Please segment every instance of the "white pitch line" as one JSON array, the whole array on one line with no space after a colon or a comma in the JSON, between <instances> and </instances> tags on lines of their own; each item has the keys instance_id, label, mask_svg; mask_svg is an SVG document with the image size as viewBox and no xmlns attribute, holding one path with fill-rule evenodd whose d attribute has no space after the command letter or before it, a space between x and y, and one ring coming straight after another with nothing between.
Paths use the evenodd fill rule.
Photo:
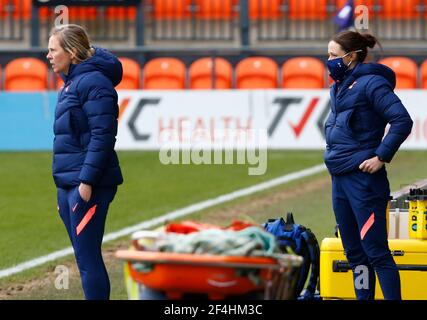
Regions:
<instances>
[{"instance_id":1,"label":"white pitch line","mask_svg":"<svg viewBox=\"0 0 427 320\"><path fill-rule=\"evenodd\" d=\"M327 169L323 163L303 170L292 173L261 183L210 199L182 208L152 219L146 221L130 227L125 228L115 232L110 233L104 236L103 241L105 243L121 237L129 235L138 230L151 228L176 218L191 214L204 209L264 190L283 184L322 172ZM7 277L24 271L68 255L73 253L72 246L67 248L24 262L10 268L0 270L0 278Z\"/></svg>"}]
</instances>

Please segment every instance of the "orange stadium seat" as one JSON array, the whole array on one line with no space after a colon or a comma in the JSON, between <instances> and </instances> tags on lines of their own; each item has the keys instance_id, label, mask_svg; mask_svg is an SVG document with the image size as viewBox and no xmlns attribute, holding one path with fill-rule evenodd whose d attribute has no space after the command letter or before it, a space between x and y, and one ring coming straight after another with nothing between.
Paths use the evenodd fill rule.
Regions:
<instances>
[{"instance_id":1,"label":"orange stadium seat","mask_svg":"<svg viewBox=\"0 0 427 320\"><path fill-rule=\"evenodd\" d=\"M93 6L87 7L77 7L69 6L69 18L71 21L82 20L95 20L102 17L102 14L99 8ZM107 19L114 20L123 20L127 19L134 20L136 17L136 7L124 7L110 6L105 8L104 15ZM45 21L54 17L55 13L52 8L43 7L39 9L39 16L41 20Z\"/></svg>"},{"instance_id":2,"label":"orange stadium seat","mask_svg":"<svg viewBox=\"0 0 427 320\"><path fill-rule=\"evenodd\" d=\"M427 60L425 60L422 64L420 68L421 80L421 82L420 87L423 89L427 89Z\"/></svg>"},{"instance_id":3,"label":"orange stadium seat","mask_svg":"<svg viewBox=\"0 0 427 320\"><path fill-rule=\"evenodd\" d=\"M233 16L237 16L233 9L234 3L235 5L235 0L196 0L197 12L196 17L203 19L229 19Z\"/></svg>"},{"instance_id":4,"label":"orange stadium seat","mask_svg":"<svg viewBox=\"0 0 427 320\"><path fill-rule=\"evenodd\" d=\"M59 74L53 72L49 73L48 80L48 90L54 90L56 91L61 89L64 83L59 75Z\"/></svg>"},{"instance_id":5,"label":"orange stadium seat","mask_svg":"<svg viewBox=\"0 0 427 320\"><path fill-rule=\"evenodd\" d=\"M97 8L95 7L77 7L69 6L68 9L69 20L72 22L78 20L80 21L85 20L94 20L98 17ZM59 12L55 14L54 7L40 7L39 10L39 17L41 21L53 20Z\"/></svg>"},{"instance_id":6,"label":"orange stadium seat","mask_svg":"<svg viewBox=\"0 0 427 320\"><path fill-rule=\"evenodd\" d=\"M143 71L143 88L146 89L185 89L185 66L183 62L175 58L156 58L151 60L144 66Z\"/></svg>"},{"instance_id":7,"label":"orange stadium seat","mask_svg":"<svg viewBox=\"0 0 427 320\"><path fill-rule=\"evenodd\" d=\"M383 64L393 69L396 74L396 89L415 89L417 86L417 66L415 62L409 58L403 57L390 57L382 59L377 62Z\"/></svg>"},{"instance_id":8,"label":"orange stadium seat","mask_svg":"<svg viewBox=\"0 0 427 320\"><path fill-rule=\"evenodd\" d=\"M327 0L289 0L289 17L292 19L317 20L324 20L327 16Z\"/></svg>"},{"instance_id":9,"label":"orange stadium seat","mask_svg":"<svg viewBox=\"0 0 427 320\"><path fill-rule=\"evenodd\" d=\"M333 79L329 74L329 72L327 78L328 78L327 82L328 80L328 86L330 87L334 84L334 80Z\"/></svg>"},{"instance_id":10,"label":"orange stadium seat","mask_svg":"<svg viewBox=\"0 0 427 320\"><path fill-rule=\"evenodd\" d=\"M95 7L69 7L69 19L73 21L78 20L93 20L97 18L97 8Z\"/></svg>"},{"instance_id":11,"label":"orange stadium seat","mask_svg":"<svg viewBox=\"0 0 427 320\"><path fill-rule=\"evenodd\" d=\"M275 61L269 58L265 57L250 57L242 60L237 64L236 69L236 87L240 89L272 88L278 88L278 69L277 65Z\"/></svg>"},{"instance_id":12,"label":"orange stadium seat","mask_svg":"<svg viewBox=\"0 0 427 320\"><path fill-rule=\"evenodd\" d=\"M283 12L280 9L283 0L249 0L249 15L251 19L277 19L283 16Z\"/></svg>"},{"instance_id":13,"label":"orange stadium seat","mask_svg":"<svg viewBox=\"0 0 427 320\"><path fill-rule=\"evenodd\" d=\"M190 86L191 89L213 89L213 83L212 79L213 73L213 63L212 58L202 58L193 62L189 68ZM230 89L232 86L232 67L230 63L226 60L222 58L215 58L215 89Z\"/></svg>"},{"instance_id":14,"label":"orange stadium seat","mask_svg":"<svg viewBox=\"0 0 427 320\"><path fill-rule=\"evenodd\" d=\"M118 90L132 90L140 88L140 83L141 71L139 63L129 58L121 57L118 59L121 61L123 69L123 78L120 84L115 88Z\"/></svg>"},{"instance_id":15,"label":"orange stadium seat","mask_svg":"<svg viewBox=\"0 0 427 320\"><path fill-rule=\"evenodd\" d=\"M0 18L2 19L6 18L8 14L7 11L7 7L6 7L8 3L8 1L6 0L7 1L3 0L0 0Z\"/></svg>"},{"instance_id":16,"label":"orange stadium seat","mask_svg":"<svg viewBox=\"0 0 427 320\"><path fill-rule=\"evenodd\" d=\"M310 88L317 89L324 88L325 84L325 68L322 62L316 58L308 57L296 57L288 60L283 64L282 71L282 88Z\"/></svg>"},{"instance_id":17,"label":"orange stadium seat","mask_svg":"<svg viewBox=\"0 0 427 320\"><path fill-rule=\"evenodd\" d=\"M11 16L15 19L20 19L29 20L31 16L32 0L0 0L0 18L6 18Z\"/></svg>"},{"instance_id":18,"label":"orange stadium seat","mask_svg":"<svg viewBox=\"0 0 427 320\"><path fill-rule=\"evenodd\" d=\"M55 90L60 90L64 84L63 80L62 79L58 74L54 73L54 79L55 83L52 85L52 89Z\"/></svg>"},{"instance_id":19,"label":"orange stadium seat","mask_svg":"<svg viewBox=\"0 0 427 320\"><path fill-rule=\"evenodd\" d=\"M141 74L140 65L135 61L131 59L123 57L120 57L119 60L121 61L123 69L123 78L121 82L115 89L118 90L131 90L140 88L140 80ZM50 87L54 90L59 90L63 86L63 82L61 78L58 74L54 73L53 82Z\"/></svg>"},{"instance_id":20,"label":"orange stadium seat","mask_svg":"<svg viewBox=\"0 0 427 320\"><path fill-rule=\"evenodd\" d=\"M32 91L47 90L48 78L48 69L46 64L40 60L35 58L17 58L8 63L5 68L5 90L10 91Z\"/></svg>"},{"instance_id":21,"label":"orange stadium seat","mask_svg":"<svg viewBox=\"0 0 427 320\"><path fill-rule=\"evenodd\" d=\"M124 20L128 19L131 20L135 20L137 12L135 7L121 7L111 6L106 8L105 13L107 19L114 20Z\"/></svg>"},{"instance_id":22,"label":"orange stadium seat","mask_svg":"<svg viewBox=\"0 0 427 320\"><path fill-rule=\"evenodd\" d=\"M380 6L379 17L386 19L411 19L415 18L420 17L420 12L418 12L417 8L420 4L420 0L380 0Z\"/></svg>"},{"instance_id":23,"label":"orange stadium seat","mask_svg":"<svg viewBox=\"0 0 427 320\"><path fill-rule=\"evenodd\" d=\"M53 12L52 9L48 7L40 7L39 10L39 19L44 22L48 20L53 18L54 14L54 10Z\"/></svg>"},{"instance_id":24,"label":"orange stadium seat","mask_svg":"<svg viewBox=\"0 0 427 320\"><path fill-rule=\"evenodd\" d=\"M191 14L190 13L190 8L193 0L153 0L154 17L158 19L180 19L189 18Z\"/></svg>"}]
</instances>

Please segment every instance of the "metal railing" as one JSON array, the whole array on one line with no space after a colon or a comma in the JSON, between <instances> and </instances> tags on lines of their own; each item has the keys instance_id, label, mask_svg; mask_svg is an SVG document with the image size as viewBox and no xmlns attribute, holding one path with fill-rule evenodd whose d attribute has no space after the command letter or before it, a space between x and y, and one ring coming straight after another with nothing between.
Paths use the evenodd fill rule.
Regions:
<instances>
[{"instance_id":1,"label":"metal railing","mask_svg":"<svg viewBox=\"0 0 427 320\"><path fill-rule=\"evenodd\" d=\"M411 2L407 1L407 5L395 8L391 13L389 8L382 7L380 0L375 0L372 9L369 31L377 35L384 40L427 40L427 33L425 20L427 17L427 0L419 0L417 5L413 7L409 6Z\"/></svg>"},{"instance_id":2,"label":"metal railing","mask_svg":"<svg viewBox=\"0 0 427 320\"><path fill-rule=\"evenodd\" d=\"M327 40L338 31L333 19L339 9L337 0L213 0L144 0L140 6L123 8L124 12L117 16L108 13L111 8L103 6L94 8L92 15L78 14L70 16L69 22L80 24L87 28L92 40L112 42L116 45L135 46L181 42L189 41L193 44L219 41L228 46L244 46L255 45L262 46L269 42L275 45L285 45L294 41L317 43ZM371 32L381 40L413 41L427 40L427 0L407 1L399 1L381 0L370 0L369 14L367 28L357 29L362 32ZM24 0L2 0L0 4L0 39L1 43L18 42L36 47L47 40L48 33L57 17L52 8L42 14L38 10L33 8ZM418 47L426 46L420 41Z\"/></svg>"},{"instance_id":3,"label":"metal railing","mask_svg":"<svg viewBox=\"0 0 427 320\"><path fill-rule=\"evenodd\" d=\"M111 41L117 43L130 41L135 32L135 21L132 17L133 8L127 7L120 8L121 11L113 11L118 9L102 6L98 6L96 7L69 7L69 23L74 23L85 27L93 41ZM40 37L43 41L47 41L49 37L49 32L58 16L53 7L47 7L40 21ZM114 16L115 12L120 13L120 16Z\"/></svg>"},{"instance_id":4,"label":"metal railing","mask_svg":"<svg viewBox=\"0 0 427 320\"><path fill-rule=\"evenodd\" d=\"M322 1L322 4L315 8L305 8L304 0L299 2L288 0L281 1L280 5L276 7L269 7L266 5L262 6L263 0L253 0L258 2L258 11L252 11L250 16L251 24L251 31L255 33L254 38L258 41L275 41L298 40L315 40L319 41L328 39L337 31L333 21L334 16L337 9L335 0Z\"/></svg>"},{"instance_id":5,"label":"metal railing","mask_svg":"<svg viewBox=\"0 0 427 320\"><path fill-rule=\"evenodd\" d=\"M328 39L339 30L333 20L340 9L338 0L323 0L318 1L310 0L285 0L277 1L255 0L224 1L214 0L177 0L173 3L169 0L157 0L150 5L150 9L146 10L145 20L149 21L147 25L146 38L150 40L161 41L179 41L183 40L204 41L216 40L231 41L239 37L243 45L269 41L323 41ZM427 17L427 0L419 0L417 5L410 6L414 2L402 1L400 6L392 1L373 0L366 3L373 4L366 9L368 16L364 17L366 24L357 30L363 32L371 32L384 40L427 40L427 33L425 21ZM248 24L250 35L245 44L242 26ZM211 13L206 12L209 4L223 4L215 10L210 7ZM357 11L356 20L362 19ZM168 3L169 11L165 12ZM204 2L206 7L201 6Z\"/></svg>"},{"instance_id":6,"label":"metal railing","mask_svg":"<svg viewBox=\"0 0 427 320\"><path fill-rule=\"evenodd\" d=\"M147 22L146 39L156 41L178 41L182 40L197 41L234 41L238 32L238 25L239 19L238 6L235 6L231 0L214 1L210 3L216 5L212 8L207 1L193 0L179 0L175 1L165 0L159 0L154 3L146 5L144 20Z\"/></svg>"},{"instance_id":7,"label":"metal railing","mask_svg":"<svg viewBox=\"0 0 427 320\"><path fill-rule=\"evenodd\" d=\"M309 7L308 3L314 1L305 1L281 0L281 6L264 8L271 14L263 16L261 11L251 22L252 30L255 34L256 41L326 40L339 30L333 21L340 8L337 0L330 0L318 1L319 7ZM373 0L365 2L373 4L365 11L368 15L363 18L366 25L362 23L361 28L355 28L361 32L370 32L383 40L427 40L427 33L425 20L427 16L427 0L421 0L415 5L410 1L401 1L400 5L392 1ZM356 20L362 20L362 8L355 14ZM266 2L262 0L253 0L258 2L258 8L261 8L261 4Z\"/></svg>"}]
</instances>

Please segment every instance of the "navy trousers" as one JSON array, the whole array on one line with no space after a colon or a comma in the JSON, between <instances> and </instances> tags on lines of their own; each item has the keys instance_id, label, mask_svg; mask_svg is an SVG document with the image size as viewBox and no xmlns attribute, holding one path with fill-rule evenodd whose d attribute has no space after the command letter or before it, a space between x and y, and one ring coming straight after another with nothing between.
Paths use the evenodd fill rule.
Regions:
<instances>
[{"instance_id":1,"label":"navy trousers","mask_svg":"<svg viewBox=\"0 0 427 320\"><path fill-rule=\"evenodd\" d=\"M384 167L374 174L365 173L359 170L342 175L332 177L332 189L333 207L335 215L346 256L353 271L356 297L360 300L374 299L375 293L375 274L376 272L385 299L401 300L400 278L398 270L388 247L386 223L386 211L390 190L386 171ZM369 276L363 277L363 272Z\"/></svg>"},{"instance_id":2,"label":"navy trousers","mask_svg":"<svg viewBox=\"0 0 427 320\"><path fill-rule=\"evenodd\" d=\"M108 208L116 193L118 187L104 188L93 188L91 199L87 202L82 199L78 191L78 187L67 189L58 188L57 193L59 214L66 228L74 250L76 260L80 273L84 294L86 299L104 300L109 299L110 291L110 284L109 279L102 256L101 248L105 224Z\"/></svg>"}]
</instances>

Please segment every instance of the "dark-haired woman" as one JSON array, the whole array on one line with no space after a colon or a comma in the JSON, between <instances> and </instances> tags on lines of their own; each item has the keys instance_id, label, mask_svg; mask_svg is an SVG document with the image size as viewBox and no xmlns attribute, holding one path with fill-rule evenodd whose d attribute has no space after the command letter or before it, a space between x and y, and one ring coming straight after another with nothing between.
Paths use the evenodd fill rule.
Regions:
<instances>
[{"instance_id":1,"label":"dark-haired woman","mask_svg":"<svg viewBox=\"0 0 427 320\"><path fill-rule=\"evenodd\" d=\"M369 48L373 48L378 42L374 36L351 31L345 31L334 36L328 45L328 58L327 65L330 75L335 81L331 88L331 112L325 126L326 141L325 162L332 177L332 192L333 208L347 258L353 271L355 292L357 299L375 299L375 272L378 277L384 298L396 300L401 299L400 279L398 270L388 247L386 219L386 208L390 192L388 179L384 163L389 163L411 131L413 123L406 109L393 91L396 83L395 73L389 68L383 65L374 63L364 63ZM390 124L390 129L384 138L386 124Z\"/></svg>"}]
</instances>

